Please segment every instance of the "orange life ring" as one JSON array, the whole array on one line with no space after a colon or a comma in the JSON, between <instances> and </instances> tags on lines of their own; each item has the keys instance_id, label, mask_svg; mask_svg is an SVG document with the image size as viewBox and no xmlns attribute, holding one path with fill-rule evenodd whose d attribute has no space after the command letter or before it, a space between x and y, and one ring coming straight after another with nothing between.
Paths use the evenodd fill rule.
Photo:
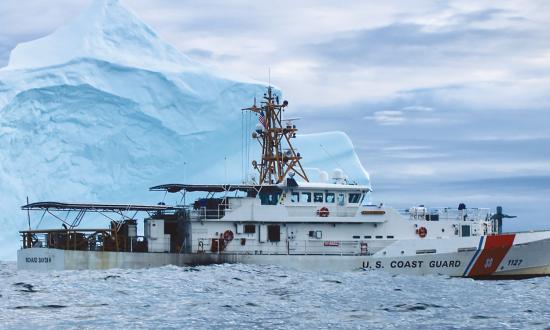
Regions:
<instances>
[{"instance_id":1,"label":"orange life ring","mask_svg":"<svg viewBox=\"0 0 550 330\"><path fill-rule=\"evenodd\" d=\"M317 215L321 217L328 217L330 213L328 208L327 207L323 207L321 208L317 211Z\"/></svg>"},{"instance_id":2,"label":"orange life ring","mask_svg":"<svg viewBox=\"0 0 550 330\"><path fill-rule=\"evenodd\" d=\"M427 233L427 229L425 227L421 227L416 230L416 233L422 238L426 237Z\"/></svg>"},{"instance_id":3,"label":"orange life ring","mask_svg":"<svg viewBox=\"0 0 550 330\"><path fill-rule=\"evenodd\" d=\"M223 235L224 240L227 241L232 241L234 239L234 235L232 231L230 230L226 230Z\"/></svg>"}]
</instances>

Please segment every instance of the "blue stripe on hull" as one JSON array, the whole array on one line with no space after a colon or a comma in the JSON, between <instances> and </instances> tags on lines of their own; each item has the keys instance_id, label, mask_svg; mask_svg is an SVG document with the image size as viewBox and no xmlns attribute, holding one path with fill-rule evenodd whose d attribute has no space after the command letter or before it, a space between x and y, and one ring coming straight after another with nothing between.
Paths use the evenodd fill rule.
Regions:
<instances>
[{"instance_id":1,"label":"blue stripe on hull","mask_svg":"<svg viewBox=\"0 0 550 330\"><path fill-rule=\"evenodd\" d=\"M468 273L474 262L477 258L481 251L481 248L483 244L484 236L481 236L478 248L470 261L463 274L464 278Z\"/></svg>"}]
</instances>

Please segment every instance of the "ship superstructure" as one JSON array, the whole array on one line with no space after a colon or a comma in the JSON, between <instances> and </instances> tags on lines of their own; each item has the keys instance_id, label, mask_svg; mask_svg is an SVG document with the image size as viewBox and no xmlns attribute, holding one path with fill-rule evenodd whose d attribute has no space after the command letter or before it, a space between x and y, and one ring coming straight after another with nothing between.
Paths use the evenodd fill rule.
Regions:
<instances>
[{"instance_id":1,"label":"ship superstructure","mask_svg":"<svg viewBox=\"0 0 550 330\"><path fill-rule=\"evenodd\" d=\"M494 215L489 209L469 208L460 202L457 207L431 208L420 205L401 211L382 205L369 205L367 197L371 186L355 184L340 170L335 170L332 176L312 183L301 163L302 156L291 142L298 130L293 122L283 118L288 101L281 102L269 87L260 104L244 109L258 115L258 125L252 135L262 149L261 160L251 163L258 173L258 180L240 184L166 184L153 187L149 190L182 195L182 205L167 206L162 204L149 206L46 203L34 203L23 206L24 210L39 210L64 222L65 229L32 229L21 231L23 247L18 253L18 267L22 269L75 269L123 267L131 268L157 266L168 264L189 265L233 262L282 265L302 269L348 270L363 269L415 274L440 274L478 278L517 278L550 274L550 231L502 234L502 219L506 217L499 208ZM102 229L78 229L83 217L88 212L105 215L110 221L110 227ZM139 213L144 214L142 234L138 235L137 222ZM66 221L70 213L75 221ZM55 215L66 211L67 216Z\"/></svg>"}]
</instances>

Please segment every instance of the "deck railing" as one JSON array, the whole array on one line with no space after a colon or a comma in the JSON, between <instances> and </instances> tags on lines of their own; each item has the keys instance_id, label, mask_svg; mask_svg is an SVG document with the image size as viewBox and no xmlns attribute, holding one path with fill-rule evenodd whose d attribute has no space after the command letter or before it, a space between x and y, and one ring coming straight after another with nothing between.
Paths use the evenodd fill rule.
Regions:
<instances>
[{"instance_id":1,"label":"deck railing","mask_svg":"<svg viewBox=\"0 0 550 330\"><path fill-rule=\"evenodd\" d=\"M444 207L446 208L436 208L414 207L409 209L400 211L400 213L412 220L442 221L478 221L489 220L492 214L490 208L470 208L459 210L456 208Z\"/></svg>"},{"instance_id":2,"label":"deck railing","mask_svg":"<svg viewBox=\"0 0 550 330\"><path fill-rule=\"evenodd\" d=\"M255 239L238 238L231 241L226 241L222 239L216 239L194 240L191 253L205 253L224 254L247 255L371 255L367 242L357 241L313 240L287 240L276 242L267 242L263 243L259 242Z\"/></svg>"},{"instance_id":3,"label":"deck railing","mask_svg":"<svg viewBox=\"0 0 550 330\"><path fill-rule=\"evenodd\" d=\"M220 204L217 208L213 209L204 207L202 207L195 209L191 209L189 212L192 219L206 220L207 219L220 219L224 217L228 213L233 210L228 206L230 205Z\"/></svg>"},{"instance_id":4,"label":"deck railing","mask_svg":"<svg viewBox=\"0 0 550 330\"><path fill-rule=\"evenodd\" d=\"M130 238L119 235L113 235L111 229L45 229L43 230L37 230L21 231L21 245L23 249L32 248L51 248L67 250L94 251L125 251L146 252L146 246L143 235Z\"/></svg>"}]
</instances>

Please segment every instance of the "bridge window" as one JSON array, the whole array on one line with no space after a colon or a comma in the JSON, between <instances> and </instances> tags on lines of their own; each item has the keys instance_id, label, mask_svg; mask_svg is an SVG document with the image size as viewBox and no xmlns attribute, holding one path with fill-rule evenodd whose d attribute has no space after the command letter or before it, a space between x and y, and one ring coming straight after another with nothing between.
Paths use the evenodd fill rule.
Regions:
<instances>
[{"instance_id":1,"label":"bridge window","mask_svg":"<svg viewBox=\"0 0 550 330\"><path fill-rule=\"evenodd\" d=\"M358 203L359 203L361 198L361 194L357 193L350 193L348 197L348 202L353 204Z\"/></svg>"},{"instance_id":2,"label":"bridge window","mask_svg":"<svg viewBox=\"0 0 550 330\"><path fill-rule=\"evenodd\" d=\"M302 192L301 195L300 200L304 203L311 203L311 193L309 192Z\"/></svg>"},{"instance_id":3,"label":"bridge window","mask_svg":"<svg viewBox=\"0 0 550 330\"><path fill-rule=\"evenodd\" d=\"M360 239L360 236L353 236L353 239Z\"/></svg>"},{"instance_id":4,"label":"bridge window","mask_svg":"<svg viewBox=\"0 0 550 330\"><path fill-rule=\"evenodd\" d=\"M335 201L335 194L333 193L327 193L326 196L326 200L325 198L326 203L334 203Z\"/></svg>"},{"instance_id":5,"label":"bridge window","mask_svg":"<svg viewBox=\"0 0 550 330\"><path fill-rule=\"evenodd\" d=\"M299 201L299 193L297 192L292 192L291 197L291 202L294 203L298 203Z\"/></svg>"},{"instance_id":6,"label":"bridge window","mask_svg":"<svg viewBox=\"0 0 550 330\"><path fill-rule=\"evenodd\" d=\"M319 193L318 192L314 193L314 202L317 203L322 203L323 201L323 193Z\"/></svg>"},{"instance_id":7,"label":"bridge window","mask_svg":"<svg viewBox=\"0 0 550 330\"><path fill-rule=\"evenodd\" d=\"M262 206L263 205L277 205L279 200L280 194L280 192L270 192L268 193L260 193L260 198Z\"/></svg>"},{"instance_id":8,"label":"bridge window","mask_svg":"<svg viewBox=\"0 0 550 330\"><path fill-rule=\"evenodd\" d=\"M344 193L339 193L338 196L338 205L339 205L343 206L345 203L345 197Z\"/></svg>"}]
</instances>

